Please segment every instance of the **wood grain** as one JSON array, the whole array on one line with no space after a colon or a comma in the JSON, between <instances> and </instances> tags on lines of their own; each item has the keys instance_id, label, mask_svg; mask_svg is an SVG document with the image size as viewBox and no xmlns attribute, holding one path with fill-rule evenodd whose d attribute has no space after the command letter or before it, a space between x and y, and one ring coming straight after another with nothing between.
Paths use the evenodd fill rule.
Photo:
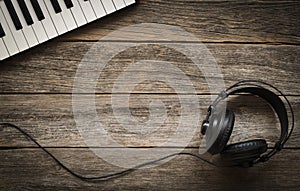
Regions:
<instances>
[{"instance_id":1,"label":"wood grain","mask_svg":"<svg viewBox=\"0 0 300 191\"><path fill-rule=\"evenodd\" d=\"M20 150L0 150L2 158L0 166L0 176L2 183L0 186L0 190L21 190L25 188L28 190L44 189L42 190L80 190L84 189L95 190L187 190L246 190L269 189L271 188L275 190L279 188L290 190L298 190L299 185L299 173L300 169L299 162L299 150L284 150L276 155L268 162L249 169L221 169L213 167L203 163L196 159L185 156L178 156L168 162L153 168L145 169L141 169L119 178L103 182L95 182L93 183L85 182L73 177L63 169L59 168L55 162L40 150L36 149L24 149ZM94 155L89 149L49 149L52 153L66 164L66 165L82 175L91 176L102 175L120 170L120 168L111 165ZM187 149L186 152L190 152L197 153L197 149ZM289 172L287 177L284 172Z\"/></svg>"},{"instance_id":2,"label":"wood grain","mask_svg":"<svg viewBox=\"0 0 300 191\"><path fill-rule=\"evenodd\" d=\"M182 111L183 105L179 101L180 95L162 95L134 94L130 96L129 107L130 115L139 121L138 125L118 122L118 118L127 118L127 106L125 102L119 102L115 103L111 101L112 96L108 95L96 95L96 102L97 114L103 127L114 140L118 141L119 144L131 147L148 147L161 145L171 137L176 131L182 116ZM33 136L43 145L49 147L86 147L83 138L76 127L75 119L72 107L72 95L2 95L0 98L1 103L0 108L1 121L12 122L21 126L29 133ZM258 138L264 138L268 140L271 147L280 133L279 124L277 118L272 110L265 101L255 97L254 96L235 96L228 100L228 107L235 111L236 115L236 119L235 128L232 137L232 142L237 142L243 140ZM16 129L5 128L1 131L0 146L5 147L19 147L34 146L31 142L24 138ZM149 105L152 101L162 101L165 106L167 116L162 124L154 121L150 127L153 129L159 128L155 131L150 131L144 135L141 130L150 118ZM196 132L189 145L192 147L199 147L202 138L199 134L201 121L196 121L192 120L185 123L187 127L192 133L196 127ZM205 117L207 108L211 101L209 96L199 96L199 105L200 109L199 114L202 121ZM299 123L300 116L296 109L300 107L300 98L291 96L289 98L295 110L295 122L296 128ZM299 148L299 139L300 133L297 128L286 146L295 148ZM92 95L85 95L80 103L73 102L75 104L83 104L92 99ZM89 108L85 108L82 115L89 119ZM112 105L120 111L120 114L116 114L113 110ZM98 142L91 146L100 147L104 147ZM86 130L93 132L97 129L90 129L88 125ZM106 137L105 133L98 136L101 137ZM155 106L154 110L160 108ZM195 127L196 122L199 126Z\"/></svg>"},{"instance_id":3,"label":"wood grain","mask_svg":"<svg viewBox=\"0 0 300 191\"><path fill-rule=\"evenodd\" d=\"M298 20L300 16L299 1L227 1L223 0L219 1L210 1L194 0L190 1L180 0L167 1L159 0L140 0L139 4L129 8L125 11L116 13L116 14L95 22L87 26L84 31L78 30L73 33L67 35L59 40L76 41L97 41L104 36L113 31L122 27L140 23L155 23L179 26L194 34L203 42L210 42L225 43L229 42L248 43L260 43L299 44L300 40L299 35L300 30Z\"/></svg>"},{"instance_id":4,"label":"wood grain","mask_svg":"<svg viewBox=\"0 0 300 191\"><path fill-rule=\"evenodd\" d=\"M215 90L210 91L203 73L183 54L158 44L164 42L164 37L172 34L164 34L153 40L151 32L142 34L137 30L123 36L108 40L99 40L110 33L127 26L144 23L153 23L178 26L189 32L204 43L217 61L224 78L225 87L242 79L259 79L271 83L287 94L295 112L295 131L283 150L268 162L249 169L221 169L213 167L186 156L178 156L168 162L153 168L139 170L125 176L105 182L85 182L75 178L61 168L35 145L14 129L0 127L0 190L187 190L299 190L300 164L299 142L300 96L299 79L300 63L300 27L299 23L300 13L300 1L247 1L175 0L171 1L155 0L140 0L138 4L94 22L1 62L0 67L0 122L11 122L19 125L69 167L82 175L99 175L120 170L120 168L112 165L95 156L85 143L83 138L76 127L72 105L72 93L75 74L85 53L97 42L104 43L137 43L137 46L120 53L110 61L101 74L94 91L88 92L80 104L87 103L96 92L96 108L101 120L110 136L120 144L142 150L156 146L168 139L176 129L182 109L179 100L180 96L198 95L200 112L202 119L211 100L209 95L220 93ZM279 133L279 125L273 110L262 100L252 96L245 95L232 97L227 104L236 113L236 123L230 143L255 138L265 138L271 148ZM138 84L132 92L120 91L116 95L112 90L117 78L132 64L142 60L155 60L168 61L184 72L195 88L195 93L177 92L167 83L144 81ZM112 96L125 96L130 93L129 106L131 116L143 124L150 119L149 103L161 100L165 105L167 117L162 126L147 136L137 133L140 127L128 124L131 131L125 129L118 121L112 109ZM198 153L201 138L198 127L185 152ZM122 117L126 116L127 107L126 102L119 101L114 103ZM200 42L193 40L186 40L190 46L186 49L190 51ZM94 149L108 149L116 151L119 148L104 147L100 144L94 144ZM175 43L181 43L187 38L180 35ZM133 83L127 80L122 82L125 88ZM168 70L160 70L159 74L168 76ZM175 76L174 81L182 85L182 79ZM143 72L155 72L148 68L143 68ZM86 107L82 111L89 111L91 107ZM187 125L194 125L192 119ZM119 159L128 160L124 155ZM137 74L133 70L132 77ZM150 127L158 127L155 123ZM217 157L208 160L218 160ZM89 116L83 112L83 116Z\"/></svg>"},{"instance_id":5,"label":"wood grain","mask_svg":"<svg viewBox=\"0 0 300 191\"><path fill-rule=\"evenodd\" d=\"M17 57L4 61L0 66L0 77L1 93L72 93L76 72L81 60L88 50L94 43L71 42L53 43L46 44L47 48L38 48L24 53L23 56ZM300 90L299 86L300 80L299 76L300 66L300 48L295 46L273 46L243 45L225 45L207 44L207 47L215 58L217 63L224 77L226 87L242 79L258 79L266 81L276 86L286 94L295 95L300 95ZM219 93L218 91L210 92L204 74L190 59L178 52L169 48L157 45L145 45L141 44L141 46L131 48L121 53L110 62L106 66L99 75L98 83L95 90L96 93L112 93L113 86L118 78L128 66L142 60L150 60L167 61L181 70L188 78L198 94ZM174 93L169 84L145 81L141 81L140 87L131 92L118 92L121 93L142 93L146 92L157 93ZM122 82L124 86L132 85L133 81L127 80ZM161 75L168 75L168 69L159 71ZM151 72L151 68L141 68L146 73ZM213 79L215 75L212 73L206 77ZM178 86L183 83L182 80L177 78ZM82 81L87 81L90 79L82 79ZM206 65L202 66L205 70Z\"/></svg>"}]
</instances>

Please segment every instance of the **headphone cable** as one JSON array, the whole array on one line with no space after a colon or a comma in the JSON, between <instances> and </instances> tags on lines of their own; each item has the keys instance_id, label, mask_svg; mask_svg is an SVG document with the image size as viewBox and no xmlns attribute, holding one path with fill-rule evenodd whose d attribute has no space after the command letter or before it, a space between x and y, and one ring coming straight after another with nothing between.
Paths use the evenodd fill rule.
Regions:
<instances>
[{"instance_id":1,"label":"headphone cable","mask_svg":"<svg viewBox=\"0 0 300 191\"><path fill-rule=\"evenodd\" d=\"M174 153L169 155L167 155L158 159L137 165L131 168L128 168L124 170L117 172L105 175L99 176L85 176L77 173L65 165L49 151L43 146L34 139L31 135L26 132L20 127L14 124L10 123L0 123L1 126L11 127L14 128L20 132L34 143L47 154L61 167L64 169L73 176L85 181L103 181L111 179L116 178L134 171L140 168L152 165L159 162L175 156L181 155L190 156L208 164L212 166L221 168L240 167L239 165L227 165L229 166L223 165L219 165L212 162L196 154L191 153L187 152Z\"/></svg>"}]
</instances>

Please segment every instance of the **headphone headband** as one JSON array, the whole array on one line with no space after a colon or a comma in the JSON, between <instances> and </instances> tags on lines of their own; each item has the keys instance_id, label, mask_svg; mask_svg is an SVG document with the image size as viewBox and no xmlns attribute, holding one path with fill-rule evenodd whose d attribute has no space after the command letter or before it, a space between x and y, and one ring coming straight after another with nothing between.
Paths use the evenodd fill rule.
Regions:
<instances>
[{"instance_id":1,"label":"headphone headband","mask_svg":"<svg viewBox=\"0 0 300 191\"><path fill-rule=\"evenodd\" d=\"M252 94L260 97L267 101L272 107L275 111L279 119L281 127L281 135L279 141L282 144L288 134L288 120L287 111L282 101L277 95L270 91L266 89L258 87L244 87L239 89L238 89L231 92L226 95L230 96L228 95L233 95L239 93L250 93Z\"/></svg>"}]
</instances>

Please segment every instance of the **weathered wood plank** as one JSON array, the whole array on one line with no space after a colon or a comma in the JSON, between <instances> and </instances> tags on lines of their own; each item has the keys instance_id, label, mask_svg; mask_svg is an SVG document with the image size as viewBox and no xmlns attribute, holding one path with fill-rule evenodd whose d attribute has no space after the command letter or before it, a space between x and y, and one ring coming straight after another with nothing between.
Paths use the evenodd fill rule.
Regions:
<instances>
[{"instance_id":1,"label":"weathered wood plank","mask_svg":"<svg viewBox=\"0 0 300 191\"><path fill-rule=\"evenodd\" d=\"M71 93L73 87L75 75L80 62L84 55L94 43L67 42L56 43L55 42L47 44L5 61L0 66L0 93ZM247 45L229 45L207 44L207 46L216 60L224 77L226 85L229 85L243 79L261 79L273 84L287 94L294 95L300 95L300 90L299 86L300 80L299 74L300 68L300 47L296 46L269 46ZM111 93L113 86L118 78L128 66L142 60L149 60L168 61L183 72L191 82L198 94L207 94L209 91L204 75L194 63L183 55L171 49L157 45L141 45L141 46L129 49L115 57L103 70L101 74L95 91L98 93ZM147 81L142 81L139 86L132 92L139 93L151 92L152 93L175 93L169 84ZM124 87L137 83L129 80L123 80L122 83ZM141 70L146 73L150 73L154 69L148 68L142 68ZM159 75L168 75L168 69L159 71ZM184 84L181 78L177 78L177 86ZM212 73L210 77L215 76ZM135 73L133 70L133 77Z\"/></svg>"},{"instance_id":2,"label":"weathered wood plank","mask_svg":"<svg viewBox=\"0 0 300 191\"><path fill-rule=\"evenodd\" d=\"M137 4L124 11L119 12L115 14L95 22L85 27L69 34L63 38L59 38L59 40L79 41L88 40L96 41L110 32L125 26L140 23L158 23L179 26L194 34L204 42L246 42L269 43L276 43L299 44L300 40L299 34L300 30L298 20L300 16L300 5L298 1L248 1L244 2L234 1L207 1L195 0L191 1L175 0L171 1L153 0L142 0Z\"/></svg>"},{"instance_id":3,"label":"weathered wood plank","mask_svg":"<svg viewBox=\"0 0 300 191\"><path fill-rule=\"evenodd\" d=\"M300 165L299 164L300 157L299 150L284 150L276 155L267 163L258 165L249 169L221 169L212 167L193 158L186 156L178 156L168 162L153 168L141 169L119 178L103 182L94 182L96 183L85 182L73 177L64 170L59 167L55 162L39 149L16 149L14 150L0 150L1 161L0 166L0 190L34 190L38 189L49 190L83 190L83 189L96 190L195 190L257 190L257 188L264 190L298 190L300 185L299 180ZM86 149L50 149L50 151L69 167L79 173L90 176L95 175L101 175L120 170L120 168L111 165L96 156L90 151ZM186 152L198 153L196 149L187 149Z\"/></svg>"},{"instance_id":4,"label":"weathered wood plank","mask_svg":"<svg viewBox=\"0 0 300 191\"><path fill-rule=\"evenodd\" d=\"M144 147L160 145L166 141L176 132L181 116L188 116L181 113L183 111L177 95L156 95L134 94L130 96L129 109L130 113L128 114L126 103L121 101L113 102L110 95L96 95L96 102L97 113L104 128L112 138L122 145L138 147ZM22 126L25 130L39 141L42 145L50 147L86 147L83 138L76 127L72 109L72 95L1 95L0 100L1 104L0 109L1 122L12 122ZM270 107L260 99L252 96L239 96L230 99L228 105L236 114L236 123L232 138L232 142L256 138L266 138L271 147L280 133L278 121ZM0 142L0 146L5 147L25 147L34 145L22 135L14 129L6 128L1 130ZM297 108L300 108L300 101L299 97L291 96L289 98L295 111L296 128L294 134L285 146L299 148L300 132L297 127L299 124L300 114ZM161 113L158 106L154 107L154 118L150 119L149 104L153 101L158 101L162 101L166 109L166 117L161 124L155 121L155 113ZM200 119L205 118L207 108L210 103L210 96L199 96ZM195 147L199 147L201 138L199 134L200 128L198 127L195 134L188 146ZM131 115L139 121L138 125L131 123L119 122L117 118L127 118L127 115ZM149 131L148 134L143 134L143 125L149 120L154 121L150 126L154 131ZM200 127L201 120L199 122L192 119L184 125L193 132L193 126L198 122ZM87 94L82 101L74 103L82 104L93 98ZM86 113L91 109L89 105L84 111L82 115L88 118L91 115ZM121 113L117 115L112 108L112 103L116 109ZM99 147L104 146L96 142L94 146ZM88 129L88 132L96 132L96 129ZM101 134L101 137L107 135Z\"/></svg>"},{"instance_id":5,"label":"weathered wood plank","mask_svg":"<svg viewBox=\"0 0 300 191\"><path fill-rule=\"evenodd\" d=\"M21 126L44 146L51 147L75 147L73 148L51 148L50 151L72 169L86 175L104 174L119 170L96 156L87 148L82 137L76 128L72 108L72 90L75 73L79 63L88 49L98 40L113 31L133 24L151 22L179 26L193 34L206 44L218 62L227 86L241 79L262 79L275 85L288 94L295 111L296 129L285 149L268 162L251 169L218 169L202 163L195 159L183 156L179 156L169 162L155 168L140 170L120 178L105 182L89 183L76 179L62 169L39 149L25 147L35 147L32 143L15 130L0 127L0 190L154 190L258 190L299 190L299 166L299 142L300 132L297 127L300 123L300 114L297 110L300 106L299 97L300 45L300 5L299 1L261 1L251 2L206 1L194 0L190 1L176 0L172 1L152 0L142 0L139 4L95 22L63 36L4 61L0 65L0 122L7 121L15 123ZM166 140L177 127L181 109L176 93L168 84L143 82L137 86L130 96L130 111L134 118L141 122L146 122L149 118L149 103L154 100L162 100L167 110L167 119L158 131L146 136L137 136L138 133L124 130L115 117L111 105L111 94L114 83L127 66L139 60L149 59L169 61L182 70L193 84L200 99L200 112L203 118L210 100L208 95L209 91L203 74L183 55L167 48L155 45L144 46L140 41L141 46L130 49L120 54L111 61L101 75L96 90L96 102L98 114L104 116L101 121L107 128L109 135L122 144L140 149L153 146ZM266 138L271 147L279 133L278 124L273 112L267 105L257 98L249 99L246 95L238 99L231 99L229 104L236 113L236 123L231 142L259 137ZM192 139L186 151L197 153L200 142L199 129ZM146 38L153 34L143 34L144 39L136 38L139 31L131 33L129 40L155 42ZM125 116L127 107L124 101L114 103L121 112L121 116ZM86 100L91 100L90 95L86 95ZM152 72L147 67L144 72ZM137 129L131 124L132 131ZM169 74L163 70L160 74ZM95 147L103 147L97 143ZM126 94L119 94L115 96L123 96ZM131 84L126 81L125 86ZM21 149L12 149L17 146Z\"/></svg>"}]
</instances>

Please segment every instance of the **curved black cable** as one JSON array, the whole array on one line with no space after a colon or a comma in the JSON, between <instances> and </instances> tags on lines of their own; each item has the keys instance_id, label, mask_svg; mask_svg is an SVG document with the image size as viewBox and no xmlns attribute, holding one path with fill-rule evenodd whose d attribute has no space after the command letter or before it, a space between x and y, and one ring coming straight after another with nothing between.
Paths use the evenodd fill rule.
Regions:
<instances>
[{"instance_id":1,"label":"curved black cable","mask_svg":"<svg viewBox=\"0 0 300 191\"><path fill-rule=\"evenodd\" d=\"M176 153L171 154L158 159L137 165L131 168L126 169L118 172L100 176L86 176L79 174L75 172L65 165L50 152L44 147L40 144L30 135L26 132L20 127L14 124L10 123L0 123L1 127L2 126L12 127L16 129L31 140L33 142L41 149L51 157L55 162L69 173L75 177L76 177L82 180L89 181L97 180L100 181L108 180L114 178L116 178L129 173L143 167L151 165L164 160L178 155L182 155L191 156L200 160L206 163L216 167L224 167L222 168L229 167L239 167L239 165L230 165L226 166L216 164L205 159L195 154L186 152Z\"/></svg>"}]
</instances>

